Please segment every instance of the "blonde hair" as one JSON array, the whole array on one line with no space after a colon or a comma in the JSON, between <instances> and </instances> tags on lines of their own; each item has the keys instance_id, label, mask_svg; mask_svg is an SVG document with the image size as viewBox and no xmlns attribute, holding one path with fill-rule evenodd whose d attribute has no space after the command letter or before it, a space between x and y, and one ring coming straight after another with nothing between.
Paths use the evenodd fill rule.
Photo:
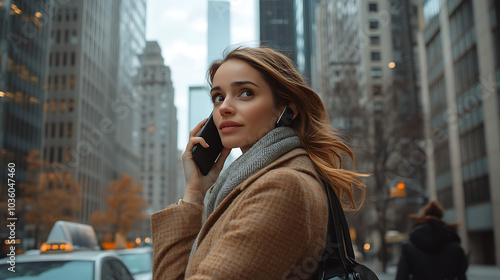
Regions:
<instances>
[{"instance_id":1,"label":"blonde hair","mask_svg":"<svg viewBox=\"0 0 500 280\"><path fill-rule=\"evenodd\" d=\"M213 62L208 71L209 84L212 84L214 76L219 67L225 62L232 59L238 59L244 61L257 70L271 87L276 107L282 107L292 103L297 104L298 115L290 125L299 137L304 148L307 152L319 174L333 189L339 198L347 198L348 204L343 206L354 209L359 208L364 198L365 186L361 178L366 175L343 169L343 159L341 153L346 153L351 159L354 167L354 155L348 146L339 139L330 123L327 111L319 95L311 89L288 57L272 49L264 47L253 48L239 47L226 54L223 60ZM355 187L362 189L362 195L360 201L355 200Z\"/></svg>"}]
</instances>

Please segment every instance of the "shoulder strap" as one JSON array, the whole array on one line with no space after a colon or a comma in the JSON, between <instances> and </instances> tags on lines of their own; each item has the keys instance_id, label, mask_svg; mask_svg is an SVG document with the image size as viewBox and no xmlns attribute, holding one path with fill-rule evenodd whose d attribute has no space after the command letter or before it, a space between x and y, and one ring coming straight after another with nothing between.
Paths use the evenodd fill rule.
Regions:
<instances>
[{"instance_id":1,"label":"shoulder strap","mask_svg":"<svg viewBox=\"0 0 500 280\"><path fill-rule=\"evenodd\" d=\"M344 267L349 266L355 261L355 257L352 245L352 243L348 226L342 207L339 200L329 185L323 180L322 181L325 188L328 199L329 205L331 227L328 231L332 236L331 241L336 245L339 255L340 260L341 260Z\"/></svg>"}]
</instances>

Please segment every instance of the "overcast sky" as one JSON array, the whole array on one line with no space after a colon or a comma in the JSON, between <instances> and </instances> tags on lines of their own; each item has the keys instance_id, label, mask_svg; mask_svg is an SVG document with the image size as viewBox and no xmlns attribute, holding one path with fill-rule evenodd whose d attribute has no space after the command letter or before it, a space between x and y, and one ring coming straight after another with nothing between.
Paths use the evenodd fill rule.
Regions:
<instances>
[{"instance_id":1,"label":"overcast sky","mask_svg":"<svg viewBox=\"0 0 500 280\"><path fill-rule=\"evenodd\" d=\"M207 0L190 0L186 1L170 0L147 0L146 40L157 40L161 48L165 64L170 67L175 95L175 104L177 108L177 118L179 122L178 148L183 151L188 140L187 115L188 86L205 84L207 48ZM230 0L231 8L231 44L258 45L256 0Z\"/></svg>"}]
</instances>

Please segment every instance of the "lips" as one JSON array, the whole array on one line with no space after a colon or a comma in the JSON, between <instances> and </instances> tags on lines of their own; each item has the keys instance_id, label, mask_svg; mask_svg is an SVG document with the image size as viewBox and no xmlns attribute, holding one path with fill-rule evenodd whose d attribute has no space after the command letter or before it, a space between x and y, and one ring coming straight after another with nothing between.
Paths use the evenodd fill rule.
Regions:
<instances>
[{"instance_id":1,"label":"lips","mask_svg":"<svg viewBox=\"0 0 500 280\"><path fill-rule=\"evenodd\" d=\"M238 128L243 126L242 124L232 121L223 121L219 126L221 132L230 132L234 130L238 129Z\"/></svg>"}]
</instances>

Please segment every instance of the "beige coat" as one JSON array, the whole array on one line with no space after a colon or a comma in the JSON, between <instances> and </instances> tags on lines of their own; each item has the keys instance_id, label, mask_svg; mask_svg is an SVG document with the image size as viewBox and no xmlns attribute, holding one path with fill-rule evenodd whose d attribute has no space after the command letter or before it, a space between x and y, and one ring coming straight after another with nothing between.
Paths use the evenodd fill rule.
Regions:
<instances>
[{"instance_id":1,"label":"beige coat","mask_svg":"<svg viewBox=\"0 0 500 280\"><path fill-rule=\"evenodd\" d=\"M328 204L325 192L317 173L305 150L299 148L289 152L262 170L248 178L234 189L222 202L202 226L203 205L188 203L175 204L152 215L152 226L154 255L153 274L155 279L309 279L316 268L325 246L328 215ZM197 249L188 265L191 247L197 235L201 231Z\"/></svg>"}]
</instances>

